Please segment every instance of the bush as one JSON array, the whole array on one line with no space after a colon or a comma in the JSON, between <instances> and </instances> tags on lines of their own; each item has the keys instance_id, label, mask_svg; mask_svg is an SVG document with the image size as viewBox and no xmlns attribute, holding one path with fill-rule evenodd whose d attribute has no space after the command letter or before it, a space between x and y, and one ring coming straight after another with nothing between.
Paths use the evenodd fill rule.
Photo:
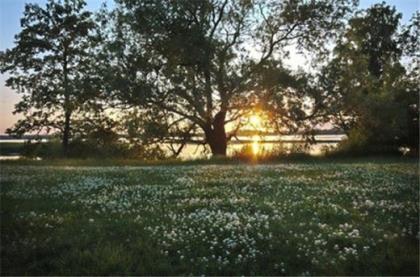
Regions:
<instances>
[{"instance_id":1,"label":"bush","mask_svg":"<svg viewBox=\"0 0 420 277\"><path fill-rule=\"evenodd\" d=\"M0 142L0 155L20 155L22 152L23 144L21 143L6 142L2 142L1 144Z\"/></svg>"},{"instance_id":2,"label":"bush","mask_svg":"<svg viewBox=\"0 0 420 277\"><path fill-rule=\"evenodd\" d=\"M25 142L22 149L22 154L23 156L31 158L36 157L43 157L41 158L50 157L62 157L62 150L61 143L56 140L52 140L48 142L42 142L38 141L34 142L30 141Z\"/></svg>"},{"instance_id":3,"label":"bush","mask_svg":"<svg viewBox=\"0 0 420 277\"><path fill-rule=\"evenodd\" d=\"M92 158L127 158L143 160L160 160L166 157L163 150L162 150L157 146L131 145L127 143L117 141L110 143L98 143L98 141L91 139L86 139L82 140L74 140L69 143L68 153L67 158L79 158L83 159ZM57 158L65 158L61 142L56 139L45 142L28 142L23 145L22 155L26 157Z\"/></svg>"},{"instance_id":4,"label":"bush","mask_svg":"<svg viewBox=\"0 0 420 277\"><path fill-rule=\"evenodd\" d=\"M385 142L373 141L372 136L368 136L367 133L357 129L353 129L349 134L347 138L343 140L338 144L337 148L331 150L327 150L325 154L328 156L343 156L356 157L372 155L386 155L399 156L403 153L399 150L399 146L394 142Z\"/></svg>"}]
</instances>

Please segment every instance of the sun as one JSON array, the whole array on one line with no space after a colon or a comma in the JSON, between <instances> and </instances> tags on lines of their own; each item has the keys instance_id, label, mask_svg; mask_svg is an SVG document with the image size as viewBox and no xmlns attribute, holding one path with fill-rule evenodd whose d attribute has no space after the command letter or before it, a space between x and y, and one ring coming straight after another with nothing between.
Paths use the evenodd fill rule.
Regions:
<instances>
[{"instance_id":1,"label":"sun","mask_svg":"<svg viewBox=\"0 0 420 277\"><path fill-rule=\"evenodd\" d=\"M257 128L261 128L262 126L262 120L260 116L256 114L252 114L249 118L249 122L252 127Z\"/></svg>"}]
</instances>

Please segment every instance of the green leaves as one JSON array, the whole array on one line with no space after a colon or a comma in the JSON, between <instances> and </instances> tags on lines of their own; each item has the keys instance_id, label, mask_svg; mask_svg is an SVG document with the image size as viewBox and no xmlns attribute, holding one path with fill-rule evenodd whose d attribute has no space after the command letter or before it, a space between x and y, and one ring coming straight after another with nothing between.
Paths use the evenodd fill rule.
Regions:
<instances>
[{"instance_id":1,"label":"green leaves","mask_svg":"<svg viewBox=\"0 0 420 277\"><path fill-rule=\"evenodd\" d=\"M263 68L272 64L280 64L285 54L285 47L295 44L302 48L314 50L319 54L326 39L332 35L335 29L340 28L345 17L353 8L353 1L348 0L324 1L235 1L229 0L181 1L142 1L120 0L112 13L111 34L108 38L108 51L111 62L109 70L113 72L109 87L113 94L123 103L145 109L165 110L179 127L195 124L210 136L212 131L225 135L224 124L230 121L235 125L242 114L263 100L261 95L269 95L255 88L266 89L270 86L278 98L294 97L295 99L308 94L303 79L283 69ZM223 125L216 124L216 115L223 115ZM296 104L290 113L304 115L302 111L298 112ZM293 107L281 103L283 111ZM219 141L226 141L226 137L222 137ZM291 85L295 90L287 90Z\"/></svg>"},{"instance_id":2,"label":"green leaves","mask_svg":"<svg viewBox=\"0 0 420 277\"><path fill-rule=\"evenodd\" d=\"M91 17L91 13L83 10L86 3L82 0L57 1L49 0L45 7L34 4L27 4L21 21L22 31L16 35L16 44L14 48L6 50L1 56L1 72L7 72L10 78L6 81L6 85L15 89L22 94L22 100L16 107L16 112L25 114L26 118L20 121L10 132L14 130L20 134L34 131L38 132L61 131L65 128L59 124L70 126L71 116L67 116L65 121L61 120L64 114L71 114L87 108L84 102L96 97L99 91L92 73L94 53L94 44L97 40L93 31L96 26ZM69 126L65 136L70 135Z\"/></svg>"},{"instance_id":3,"label":"green leaves","mask_svg":"<svg viewBox=\"0 0 420 277\"><path fill-rule=\"evenodd\" d=\"M376 4L365 10L358 12L356 16L350 20L348 30L344 33L335 49L335 57L325 69L320 78L323 85L331 97L331 112L335 114L334 123L351 134L362 134L366 144L382 143L396 145L405 144L411 131L413 119L408 118L408 111L410 106L418 102L418 89L413 89L413 80L407 72L402 63L403 46L402 42L407 35L407 29L401 32L399 25L401 14L397 13L395 9L383 4Z\"/></svg>"}]
</instances>

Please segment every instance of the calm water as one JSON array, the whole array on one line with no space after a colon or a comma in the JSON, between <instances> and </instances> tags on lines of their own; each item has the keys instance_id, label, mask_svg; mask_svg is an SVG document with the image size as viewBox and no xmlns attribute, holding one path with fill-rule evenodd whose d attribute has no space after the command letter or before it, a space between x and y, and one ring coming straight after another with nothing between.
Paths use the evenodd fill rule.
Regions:
<instances>
[{"instance_id":1,"label":"calm water","mask_svg":"<svg viewBox=\"0 0 420 277\"><path fill-rule=\"evenodd\" d=\"M258 154L275 150L281 148L285 151L293 151L293 149L304 147L305 143L302 140L301 136L267 136L263 138L255 137L239 137L240 140L248 141L245 143L237 143L233 142L228 145L228 156L241 151L246 147L250 148L253 153ZM317 143L311 145L304 150L312 155L320 155L327 148L331 149L335 148L340 141L345 138L345 135L319 135L315 137ZM187 144L180 155L180 158L185 159L193 159L212 156L208 148L201 145L193 144ZM283 140L285 142L279 142L279 140Z\"/></svg>"},{"instance_id":2,"label":"calm water","mask_svg":"<svg viewBox=\"0 0 420 277\"><path fill-rule=\"evenodd\" d=\"M301 136L266 136L264 137L238 137L243 142L236 142L234 141L229 144L227 149L228 155L243 151L247 147L255 154L259 154L276 150L280 148L286 151L293 151L293 149L304 147L305 144L302 140ZM315 136L317 143L311 145L304 150L312 155L318 155L322 153L325 148L332 148L336 147L339 141L346 137L344 135L319 135ZM179 157L182 159L194 159L206 157L210 157L211 155L209 148L202 145L192 144L187 144L183 149ZM0 140L0 143L23 143L24 139L12 139L10 140ZM17 159L21 156L15 155L11 155L9 156L0 156L0 160L9 159ZM168 152L170 154L169 145L165 145ZM284 142L279 142L280 139Z\"/></svg>"}]
</instances>

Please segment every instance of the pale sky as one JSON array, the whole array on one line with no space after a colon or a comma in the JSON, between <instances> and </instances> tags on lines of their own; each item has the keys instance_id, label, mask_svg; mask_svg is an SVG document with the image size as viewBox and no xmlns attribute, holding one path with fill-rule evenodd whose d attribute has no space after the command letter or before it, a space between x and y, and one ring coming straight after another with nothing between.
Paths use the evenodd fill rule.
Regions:
<instances>
[{"instance_id":1,"label":"pale sky","mask_svg":"<svg viewBox=\"0 0 420 277\"><path fill-rule=\"evenodd\" d=\"M0 51L13 47L14 43L14 35L20 31L20 19L23 13L25 3L37 3L43 5L48 1L45 0L0 0ZM5 74L0 74L0 134L4 134L5 130L10 127L20 118L19 115L13 115L12 113L14 106L19 100L19 96L9 88L5 86L5 81L7 77ZM396 7L397 11L402 13L403 15L402 23L407 23L416 10L420 10L420 0L385 0L384 2ZM97 10L103 2L107 2L108 6L112 5L113 1L111 0L87 0L87 8L93 11ZM383 2L380 0L360 0L360 8L366 8L373 4ZM293 65L295 66L300 64L301 62L304 67L305 60L301 57L292 54Z\"/></svg>"}]
</instances>

